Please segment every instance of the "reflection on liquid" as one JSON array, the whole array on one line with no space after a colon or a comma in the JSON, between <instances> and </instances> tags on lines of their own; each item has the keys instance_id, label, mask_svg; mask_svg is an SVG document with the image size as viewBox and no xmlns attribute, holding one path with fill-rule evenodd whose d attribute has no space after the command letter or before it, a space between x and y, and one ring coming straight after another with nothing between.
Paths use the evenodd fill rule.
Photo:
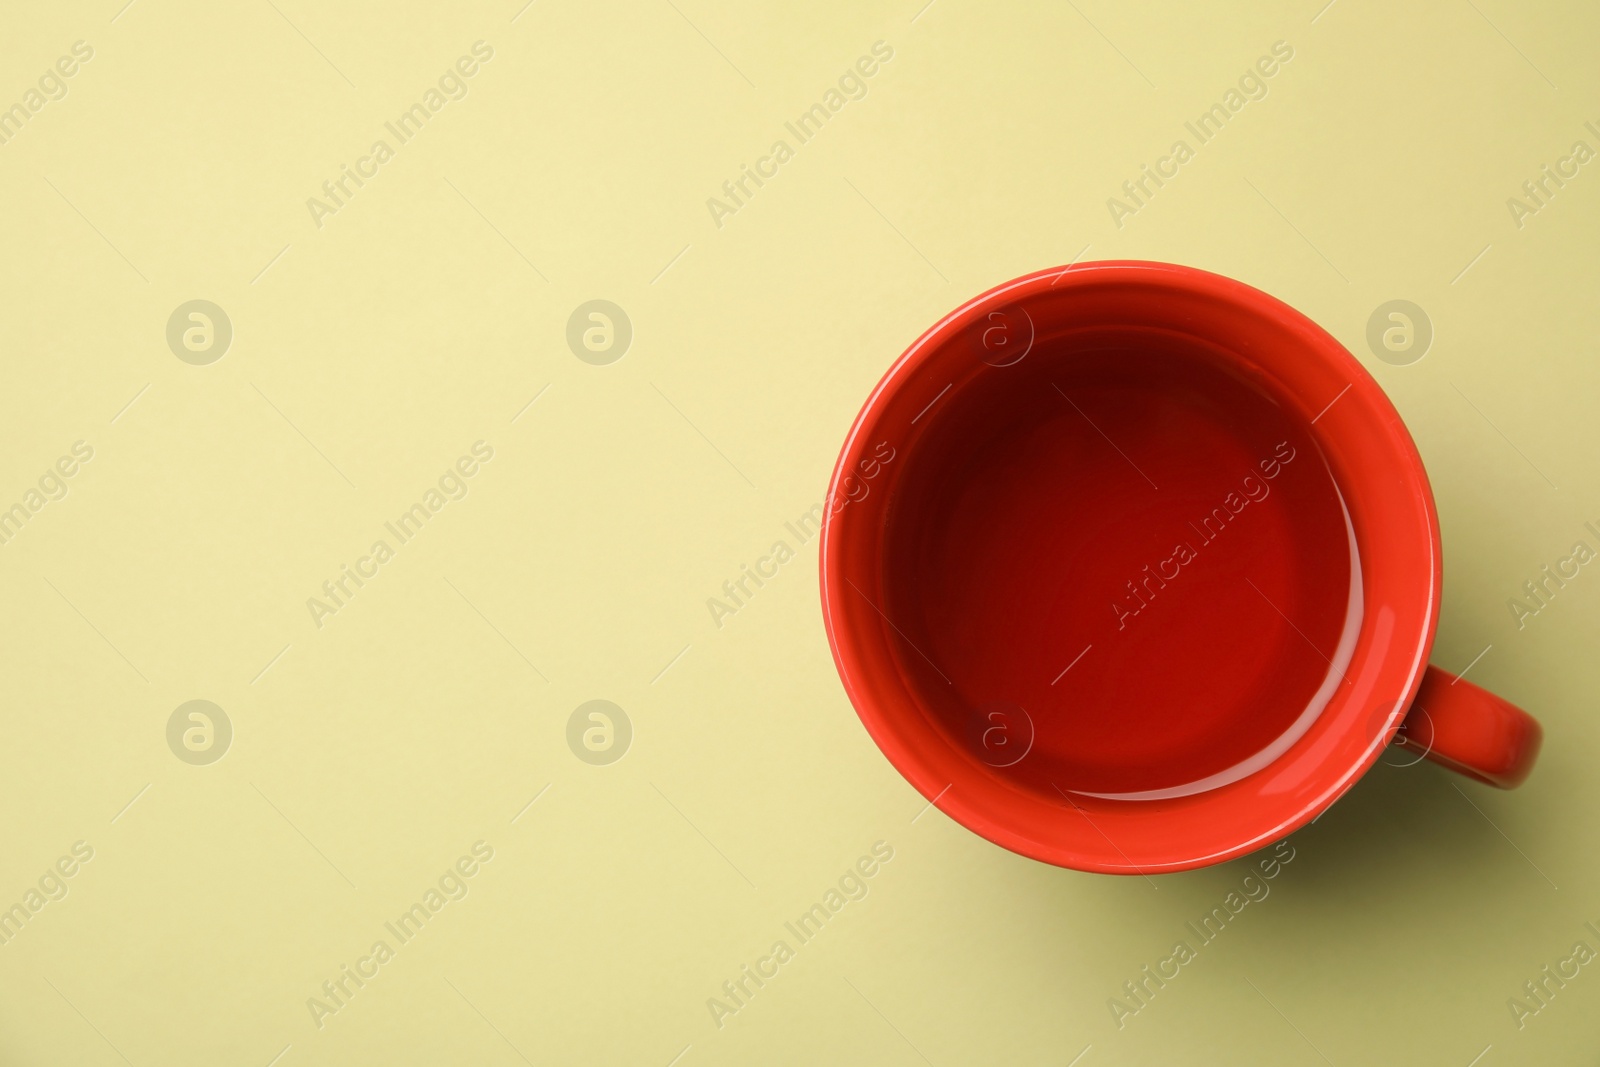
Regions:
<instances>
[{"instance_id":1,"label":"reflection on liquid","mask_svg":"<svg viewBox=\"0 0 1600 1067\"><path fill-rule=\"evenodd\" d=\"M1343 627L1326 675L1308 703L1286 730L1265 747L1231 767L1190 782L1166 788L1129 792L1092 792L1084 790L1070 790L1081 795L1113 800L1132 801L1161 800L1187 796L1219 788L1240 780L1272 764L1309 730L1313 723L1334 697L1340 685L1346 683L1346 671L1352 660L1364 613L1364 604L1359 556L1355 534L1348 510L1341 492L1338 497L1345 526L1349 555L1349 594Z\"/></svg>"}]
</instances>

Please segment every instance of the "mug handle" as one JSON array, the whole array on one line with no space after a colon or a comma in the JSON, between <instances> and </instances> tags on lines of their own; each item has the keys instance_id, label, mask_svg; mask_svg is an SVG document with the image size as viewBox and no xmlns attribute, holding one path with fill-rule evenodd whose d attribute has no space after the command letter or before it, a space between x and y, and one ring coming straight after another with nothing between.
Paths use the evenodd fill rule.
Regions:
<instances>
[{"instance_id":1,"label":"mug handle","mask_svg":"<svg viewBox=\"0 0 1600 1067\"><path fill-rule=\"evenodd\" d=\"M1543 732L1538 722L1526 712L1478 686L1431 665L1427 669L1417 695L1392 743L1417 750L1426 758L1477 781L1505 789L1515 788L1527 778L1540 750Z\"/></svg>"}]
</instances>

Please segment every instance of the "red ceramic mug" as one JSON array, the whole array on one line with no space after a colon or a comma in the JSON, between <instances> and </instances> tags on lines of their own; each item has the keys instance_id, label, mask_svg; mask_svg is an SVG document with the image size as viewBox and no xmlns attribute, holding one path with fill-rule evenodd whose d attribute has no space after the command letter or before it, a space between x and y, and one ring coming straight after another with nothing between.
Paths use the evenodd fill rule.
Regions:
<instances>
[{"instance_id":1,"label":"red ceramic mug","mask_svg":"<svg viewBox=\"0 0 1600 1067\"><path fill-rule=\"evenodd\" d=\"M894 765L927 799L974 832L1023 855L1081 870L1129 874L1187 869L1225 861L1275 841L1319 815L1397 741L1479 781L1510 788L1527 776L1542 738L1539 724L1513 705L1426 663L1438 620L1441 572L1438 520L1422 461L1398 414L1372 378L1334 338L1291 307L1247 285L1192 268L1153 262L1096 262L1028 275L995 288L949 314L911 345L874 390L849 433L833 478L820 553L824 617L838 671L865 727Z\"/></svg>"}]
</instances>

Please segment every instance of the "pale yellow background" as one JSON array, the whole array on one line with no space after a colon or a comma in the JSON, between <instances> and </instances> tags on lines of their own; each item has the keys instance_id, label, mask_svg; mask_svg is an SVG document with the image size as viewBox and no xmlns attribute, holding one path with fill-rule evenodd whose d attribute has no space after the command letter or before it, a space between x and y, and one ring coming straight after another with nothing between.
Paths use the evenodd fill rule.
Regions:
<instances>
[{"instance_id":1,"label":"pale yellow background","mask_svg":"<svg viewBox=\"0 0 1600 1067\"><path fill-rule=\"evenodd\" d=\"M1520 631L1505 602L1600 519L1596 361L1600 164L1593 163L1519 230L1505 202L1600 120L1595 8L1486 0L1118 4L828 3L764 9L705 0L424 5L99 0L7 10L0 41L0 106L10 106L78 39L95 55L0 153L4 387L0 392L0 506L10 506L80 438L96 455L0 553L4 706L0 906L9 906L79 839L96 855L0 954L0 1062L8 1064L775 1064L1514 1063L1593 1063L1600 976L1588 967L1519 1031L1505 1003L1600 920L1593 692L1600 675L1600 577L1586 570ZM1528 786L1502 794L1424 767L1380 767L1311 828L1271 890L1119 1032L1106 1001L1241 881L1245 862L1148 881L1062 871L1003 852L926 807L868 740L838 684L820 624L814 541L718 630L705 602L820 498L850 419L894 356L940 314L994 283L1081 256L1172 259L1239 277L1299 307L1344 341L1395 400L1428 464L1443 524L1446 580L1436 659L1489 686L1540 715L1550 740ZM720 1030L705 1003L879 839L896 850L870 888ZM316 629L305 603L480 438L495 458L345 609ZM305 1003L480 838L495 860L320 1031ZM1117 228L1105 203L1280 39L1295 58L1146 208ZM314 225L306 201L480 39L495 58L336 215ZM704 204L880 39L895 58L720 230ZM1395 297L1419 303L1437 329L1431 352L1411 367L1381 364L1363 339L1372 309ZM620 363L591 367L567 350L567 316L593 297L625 307L636 335ZM166 747L167 717L197 697L224 707L237 733L220 763L190 767ZM589 767L567 749L568 715L596 697L624 707L636 734L620 763ZM219 363L191 367L167 349L167 316L197 297L225 308L236 336Z\"/></svg>"}]
</instances>

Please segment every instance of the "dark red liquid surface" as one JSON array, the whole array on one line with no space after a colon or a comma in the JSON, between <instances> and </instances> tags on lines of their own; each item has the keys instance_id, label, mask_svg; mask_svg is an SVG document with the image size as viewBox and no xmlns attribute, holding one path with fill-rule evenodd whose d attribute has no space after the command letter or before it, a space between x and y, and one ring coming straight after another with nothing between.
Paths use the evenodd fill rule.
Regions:
<instances>
[{"instance_id":1,"label":"dark red liquid surface","mask_svg":"<svg viewBox=\"0 0 1600 1067\"><path fill-rule=\"evenodd\" d=\"M1042 343L1019 364L990 368L947 398L910 457L888 519L886 613L916 647L904 649L906 666L944 730L991 766L1036 790L1118 795L1194 792L1243 775L1273 744L1308 723L1339 679L1340 637L1352 634L1360 602L1352 603L1353 548L1337 487L1299 416L1283 408L1266 385L1235 376L1226 360L1185 338L1124 333Z\"/></svg>"}]
</instances>

